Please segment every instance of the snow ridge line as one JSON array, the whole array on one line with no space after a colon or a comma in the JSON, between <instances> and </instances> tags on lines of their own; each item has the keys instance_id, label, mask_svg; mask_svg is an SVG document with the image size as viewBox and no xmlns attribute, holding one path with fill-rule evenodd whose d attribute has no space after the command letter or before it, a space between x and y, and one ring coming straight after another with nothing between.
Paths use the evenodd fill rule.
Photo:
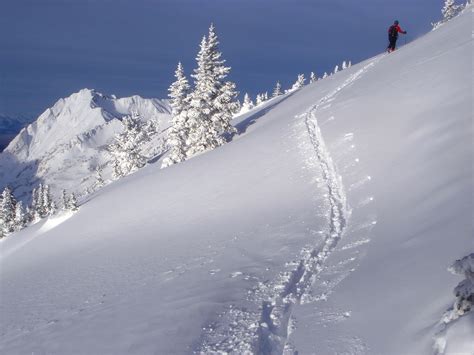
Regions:
<instances>
[{"instance_id":1,"label":"snow ridge line","mask_svg":"<svg viewBox=\"0 0 474 355\"><path fill-rule=\"evenodd\" d=\"M289 276L284 277L281 283L276 285L276 289L283 289L280 293L276 295L269 301L263 301L262 310L258 331L258 343L256 349L258 354L281 354L288 349L288 340L291 330L291 317L294 306L302 302L319 273L323 270L325 261L334 249L343 235L350 216L350 210L347 204L345 191L340 177L337 173L336 167L327 149L318 124L316 114L319 108L329 102L342 90L356 80L371 67L376 63L371 62L351 76L340 86L321 99L303 115L308 133L321 169L323 179L327 187L330 211L328 219L328 228L322 246L303 251L303 256L300 260L296 269L291 272Z\"/></svg>"}]
</instances>

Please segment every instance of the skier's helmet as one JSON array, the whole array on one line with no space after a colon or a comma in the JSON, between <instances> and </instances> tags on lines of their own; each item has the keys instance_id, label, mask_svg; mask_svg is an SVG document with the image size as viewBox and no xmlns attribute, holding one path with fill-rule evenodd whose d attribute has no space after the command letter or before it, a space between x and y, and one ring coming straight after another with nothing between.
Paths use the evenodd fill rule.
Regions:
<instances>
[{"instance_id":1,"label":"skier's helmet","mask_svg":"<svg viewBox=\"0 0 474 355\"><path fill-rule=\"evenodd\" d=\"M398 25L399 23L398 19L397 21L396 19L394 22L395 25Z\"/></svg>"}]
</instances>

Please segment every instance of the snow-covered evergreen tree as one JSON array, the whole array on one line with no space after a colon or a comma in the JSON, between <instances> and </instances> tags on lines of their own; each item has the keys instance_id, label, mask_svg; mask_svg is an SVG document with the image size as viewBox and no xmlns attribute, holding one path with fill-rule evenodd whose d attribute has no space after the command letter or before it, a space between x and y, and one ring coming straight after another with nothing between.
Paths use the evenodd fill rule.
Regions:
<instances>
[{"instance_id":1,"label":"snow-covered evergreen tree","mask_svg":"<svg viewBox=\"0 0 474 355\"><path fill-rule=\"evenodd\" d=\"M327 78L329 75L328 76L327 72L324 72L323 79Z\"/></svg>"},{"instance_id":2,"label":"snow-covered evergreen tree","mask_svg":"<svg viewBox=\"0 0 474 355\"><path fill-rule=\"evenodd\" d=\"M238 110L239 106L237 99L236 85L232 82L226 81L220 90L219 94L214 101L216 112L212 117L213 123L218 134L223 139L218 139L219 145L225 144L227 138L228 138L236 132L236 128L232 126L231 122L235 112Z\"/></svg>"},{"instance_id":3,"label":"snow-covered evergreen tree","mask_svg":"<svg viewBox=\"0 0 474 355\"><path fill-rule=\"evenodd\" d=\"M313 72L311 72L310 77L310 83L313 83L317 81L318 79L315 73Z\"/></svg>"},{"instance_id":4,"label":"snow-covered evergreen tree","mask_svg":"<svg viewBox=\"0 0 474 355\"><path fill-rule=\"evenodd\" d=\"M240 113L241 109L241 103L239 99L236 99L235 104L235 108L234 106L235 111L232 113L235 115Z\"/></svg>"},{"instance_id":5,"label":"snow-covered evergreen tree","mask_svg":"<svg viewBox=\"0 0 474 355\"><path fill-rule=\"evenodd\" d=\"M78 208L78 204L76 196L74 193L71 193L68 199L67 200L67 209L71 211L77 211L79 207Z\"/></svg>"},{"instance_id":6,"label":"snow-covered evergreen tree","mask_svg":"<svg viewBox=\"0 0 474 355\"><path fill-rule=\"evenodd\" d=\"M281 89L281 85L279 81L277 81L276 85L272 94L272 97L276 97L282 95L283 93Z\"/></svg>"},{"instance_id":7,"label":"snow-covered evergreen tree","mask_svg":"<svg viewBox=\"0 0 474 355\"><path fill-rule=\"evenodd\" d=\"M62 210L67 210L68 208L68 199L67 195L66 190L63 189L61 195L60 201L60 205Z\"/></svg>"},{"instance_id":8,"label":"snow-covered evergreen tree","mask_svg":"<svg viewBox=\"0 0 474 355\"><path fill-rule=\"evenodd\" d=\"M16 201L12 193L11 189L7 186L3 191L1 196L0 207L0 220L1 236L3 237L15 231L15 217Z\"/></svg>"},{"instance_id":9,"label":"snow-covered evergreen tree","mask_svg":"<svg viewBox=\"0 0 474 355\"><path fill-rule=\"evenodd\" d=\"M23 208L23 206L22 201L20 201L16 203L15 209L14 226L16 231L18 231L24 228L25 227L27 222L25 212Z\"/></svg>"},{"instance_id":10,"label":"snow-covered evergreen tree","mask_svg":"<svg viewBox=\"0 0 474 355\"><path fill-rule=\"evenodd\" d=\"M348 67L349 69L352 65L352 63L350 60L348 63Z\"/></svg>"},{"instance_id":11,"label":"snow-covered evergreen tree","mask_svg":"<svg viewBox=\"0 0 474 355\"><path fill-rule=\"evenodd\" d=\"M304 74L299 74L297 80L293 85L291 89L289 91L291 92L299 89L303 87L305 83L306 78L305 80Z\"/></svg>"},{"instance_id":12,"label":"snow-covered evergreen tree","mask_svg":"<svg viewBox=\"0 0 474 355\"><path fill-rule=\"evenodd\" d=\"M472 1L468 0L465 5L457 5L454 0L445 0L444 5L441 11L443 18L442 20L434 23L432 23L433 30L455 17L461 12L463 11L465 7L472 5Z\"/></svg>"},{"instance_id":13,"label":"snow-covered evergreen tree","mask_svg":"<svg viewBox=\"0 0 474 355\"><path fill-rule=\"evenodd\" d=\"M45 184L44 186L43 184L43 189L42 194L43 192L42 205L43 203L42 209L42 213L41 217L43 218L47 216L53 215L56 211L56 206L53 199L51 194L50 191L49 185Z\"/></svg>"},{"instance_id":14,"label":"snow-covered evergreen tree","mask_svg":"<svg viewBox=\"0 0 474 355\"><path fill-rule=\"evenodd\" d=\"M236 84L226 79L232 68L225 66L225 60L222 59L222 54L219 50L219 41L213 24L210 25L207 45L210 53L211 63L213 74L215 78L216 96L212 102L214 111L211 117L215 129L220 137L224 137L227 134L233 134L236 130L231 124L234 112L236 111L238 106L237 99ZM219 140L221 146L226 140Z\"/></svg>"},{"instance_id":15,"label":"snow-covered evergreen tree","mask_svg":"<svg viewBox=\"0 0 474 355\"><path fill-rule=\"evenodd\" d=\"M264 102L265 100L266 102L269 98L268 92L265 92L263 95Z\"/></svg>"},{"instance_id":16,"label":"snow-covered evergreen tree","mask_svg":"<svg viewBox=\"0 0 474 355\"><path fill-rule=\"evenodd\" d=\"M180 61L175 72L175 76L176 80L170 85L169 89L170 106L171 104L172 112L173 116L179 115L183 110L186 110L189 102L188 97L190 87L187 79L184 72L184 69Z\"/></svg>"},{"instance_id":17,"label":"snow-covered evergreen tree","mask_svg":"<svg viewBox=\"0 0 474 355\"><path fill-rule=\"evenodd\" d=\"M342 66L342 70L344 70L348 68L346 61L343 61Z\"/></svg>"},{"instance_id":18,"label":"snow-covered evergreen tree","mask_svg":"<svg viewBox=\"0 0 474 355\"><path fill-rule=\"evenodd\" d=\"M200 45L200 49L196 58L198 66L194 71L193 77L195 86L193 91L190 95L190 101L186 124L186 128L188 131L187 144L189 148L189 153L187 150L187 157L196 153L205 151L210 148L206 140L211 140L212 137L208 137L210 128L210 116L212 109L211 105L214 88L214 81L211 68L210 59L210 55L208 49L206 36L204 36Z\"/></svg>"},{"instance_id":19,"label":"snow-covered evergreen tree","mask_svg":"<svg viewBox=\"0 0 474 355\"><path fill-rule=\"evenodd\" d=\"M263 103L264 102L264 98L263 94L258 94L256 98L256 106L257 106Z\"/></svg>"},{"instance_id":20,"label":"snow-covered evergreen tree","mask_svg":"<svg viewBox=\"0 0 474 355\"><path fill-rule=\"evenodd\" d=\"M27 207L28 211L28 215L27 217L30 222L32 222L36 220L38 216L37 217L37 213L36 209L38 204L37 201L38 194L37 189L38 188L33 188L31 196L31 203L29 207Z\"/></svg>"},{"instance_id":21,"label":"snow-covered evergreen tree","mask_svg":"<svg viewBox=\"0 0 474 355\"><path fill-rule=\"evenodd\" d=\"M33 221L32 214L33 216L33 214L29 205L26 205L25 210L25 224L27 224Z\"/></svg>"},{"instance_id":22,"label":"snow-covered evergreen tree","mask_svg":"<svg viewBox=\"0 0 474 355\"><path fill-rule=\"evenodd\" d=\"M244 113L247 112L253 108L254 106L254 104L250 97L248 93L245 93L243 102L240 113Z\"/></svg>"},{"instance_id":23,"label":"snow-covered evergreen tree","mask_svg":"<svg viewBox=\"0 0 474 355\"><path fill-rule=\"evenodd\" d=\"M31 212L31 220L35 222L42 218L45 215L43 199L44 195L44 188L42 183L40 183L37 188L33 189L32 197Z\"/></svg>"},{"instance_id":24,"label":"snow-covered evergreen tree","mask_svg":"<svg viewBox=\"0 0 474 355\"><path fill-rule=\"evenodd\" d=\"M189 157L195 154L218 147L224 143L226 135L234 133L235 129L231 124L233 113L237 110L238 104L236 100L237 94L234 83L225 80L231 68L225 66L225 60L221 59L221 54L218 47L219 43L218 38L215 32L215 27L211 25L208 36L203 38L197 58L198 67L192 76L195 82L195 87L190 96L190 107L188 115L188 122L187 126L189 131L187 156Z\"/></svg>"},{"instance_id":25,"label":"snow-covered evergreen tree","mask_svg":"<svg viewBox=\"0 0 474 355\"><path fill-rule=\"evenodd\" d=\"M169 130L167 142L170 148L168 156L163 161L162 167L166 167L185 160L187 147L186 143L188 138L187 116L190 102L189 93L190 87L182 65L179 61L175 74L176 79L171 85L169 89L169 94L172 111L172 115L171 126Z\"/></svg>"},{"instance_id":26,"label":"snow-covered evergreen tree","mask_svg":"<svg viewBox=\"0 0 474 355\"><path fill-rule=\"evenodd\" d=\"M339 71L339 67L337 64L334 69L334 74L335 74Z\"/></svg>"},{"instance_id":27,"label":"snow-covered evergreen tree","mask_svg":"<svg viewBox=\"0 0 474 355\"><path fill-rule=\"evenodd\" d=\"M444 22L448 21L457 15L459 11L460 6L455 4L454 0L445 0L444 6L441 11L443 16L443 20Z\"/></svg>"},{"instance_id":28,"label":"snow-covered evergreen tree","mask_svg":"<svg viewBox=\"0 0 474 355\"><path fill-rule=\"evenodd\" d=\"M95 176L96 180L94 186L94 190L97 190L105 186L105 182L102 175L103 171L101 166L97 166L95 172Z\"/></svg>"},{"instance_id":29,"label":"snow-covered evergreen tree","mask_svg":"<svg viewBox=\"0 0 474 355\"><path fill-rule=\"evenodd\" d=\"M116 179L127 175L145 166L147 161L146 157L141 154L141 146L151 138L146 128L146 125L142 123L138 112L133 111L131 115L124 117L121 122L123 130L115 136L115 141L109 147L109 151L113 158L113 177Z\"/></svg>"}]
</instances>

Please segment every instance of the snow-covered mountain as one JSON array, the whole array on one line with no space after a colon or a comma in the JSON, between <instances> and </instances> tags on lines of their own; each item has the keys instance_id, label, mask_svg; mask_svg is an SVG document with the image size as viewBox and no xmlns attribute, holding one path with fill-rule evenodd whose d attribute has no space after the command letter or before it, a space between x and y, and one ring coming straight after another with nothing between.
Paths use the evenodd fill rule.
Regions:
<instances>
[{"instance_id":1,"label":"snow-covered mountain","mask_svg":"<svg viewBox=\"0 0 474 355\"><path fill-rule=\"evenodd\" d=\"M0 153L8 144L18 133L25 126L33 120L26 117L11 117L6 115L0 114Z\"/></svg>"},{"instance_id":2,"label":"snow-covered mountain","mask_svg":"<svg viewBox=\"0 0 474 355\"><path fill-rule=\"evenodd\" d=\"M455 319L443 316L455 301L453 290L462 279L446 269L474 250L472 210L474 206L472 95L472 12L467 12L391 54L382 54L292 93L273 99L235 120L238 134L231 143L164 170L159 161L100 190L73 214L65 214L42 221L0 241L0 347L5 354L41 353L56 354L187 354L192 353L337 354L473 354L474 312ZM469 275L472 256L455 264L456 272Z\"/></svg>"},{"instance_id":3,"label":"snow-covered mountain","mask_svg":"<svg viewBox=\"0 0 474 355\"><path fill-rule=\"evenodd\" d=\"M135 109L145 120L154 119L162 129L168 125L170 109L167 101L155 99L147 99L137 96L122 98L104 95L94 90L84 89L79 92L60 100L53 106L40 115L36 121L21 130L0 156L0 186L11 185L14 189L17 197L26 197L39 182L50 184L54 195L59 196L60 189L66 189L81 194L94 185L95 169L99 166L105 166L104 174L106 178L111 175L106 163L111 159L106 153L106 147L121 128L120 119ZM147 154L152 156L154 151Z\"/></svg>"}]
</instances>

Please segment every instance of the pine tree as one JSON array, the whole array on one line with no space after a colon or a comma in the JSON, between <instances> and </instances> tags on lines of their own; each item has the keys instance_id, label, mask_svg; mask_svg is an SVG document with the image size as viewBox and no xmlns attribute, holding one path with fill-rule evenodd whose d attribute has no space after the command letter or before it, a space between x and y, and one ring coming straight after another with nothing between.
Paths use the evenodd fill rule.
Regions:
<instances>
[{"instance_id":1,"label":"pine tree","mask_svg":"<svg viewBox=\"0 0 474 355\"><path fill-rule=\"evenodd\" d=\"M264 99L262 94L258 94L256 98L256 106L257 106L263 103Z\"/></svg>"},{"instance_id":2,"label":"pine tree","mask_svg":"<svg viewBox=\"0 0 474 355\"><path fill-rule=\"evenodd\" d=\"M207 142L208 138L207 136L210 124L210 115L212 111L211 101L213 97L214 83L206 37L204 36L200 45L200 49L196 58L198 66L194 71L193 77L195 86L194 90L190 95L190 103L186 128L188 131L187 143L189 147L187 153L187 157L196 153L205 151L210 148Z\"/></svg>"},{"instance_id":3,"label":"pine tree","mask_svg":"<svg viewBox=\"0 0 474 355\"><path fill-rule=\"evenodd\" d=\"M68 208L68 199L67 194L65 189L63 189L61 194L60 205L62 210L67 210Z\"/></svg>"},{"instance_id":4,"label":"pine tree","mask_svg":"<svg viewBox=\"0 0 474 355\"><path fill-rule=\"evenodd\" d=\"M94 189L97 190L105 186L105 182L102 175L102 168L101 166L97 166L95 172L96 181L94 185Z\"/></svg>"},{"instance_id":5,"label":"pine tree","mask_svg":"<svg viewBox=\"0 0 474 355\"><path fill-rule=\"evenodd\" d=\"M281 85L279 81L277 81L276 85L273 92L272 97L276 97L281 95L283 94L281 90Z\"/></svg>"},{"instance_id":6,"label":"pine tree","mask_svg":"<svg viewBox=\"0 0 474 355\"><path fill-rule=\"evenodd\" d=\"M30 206L27 207L28 213L27 217L30 222L31 222L35 221L37 216L36 216L37 196L37 188L34 188L31 195L31 202Z\"/></svg>"},{"instance_id":7,"label":"pine tree","mask_svg":"<svg viewBox=\"0 0 474 355\"><path fill-rule=\"evenodd\" d=\"M235 115L239 114L241 110L241 104L239 99L236 99L235 106L235 111L232 113Z\"/></svg>"},{"instance_id":8,"label":"pine tree","mask_svg":"<svg viewBox=\"0 0 474 355\"><path fill-rule=\"evenodd\" d=\"M12 193L11 189L7 185L2 193L0 205L0 224L2 231L2 236L5 236L15 231L15 211L17 203Z\"/></svg>"},{"instance_id":9,"label":"pine tree","mask_svg":"<svg viewBox=\"0 0 474 355\"><path fill-rule=\"evenodd\" d=\"M225 143L225 136L234 133L235 129L231 124L232 117L238 106L236 99L237 95L234 83L225 80L231 68L225 66L225 61L221 59L221 54L218 49L219 42L213 25L210 26L208 37L203 38L197 58L198 67L194 71L193 77L195 84L195 88L190 97L190 107L188 117L187 126L189 131L187 156L189 157L201 152L215 148Z\"/></svg>"},{"instance_id":10,"label":"pine tree","mask_svg":"<svg viewBox=\"0 0 474 355\"><path fill-rule=\"evenodd\" d=\"M231 122L239 106L237 99L236 101L237 94L236 89L236 85L230 81L226 81L222 87L219 94L214 101L214 105L216 109L216 113L212 117L213 124L217 133L221 139L218 139L219 145L225 144L227 138L228 138L236 132L236 128L232 126Z\"/></svg>"},{"instance_id":11,"label":"pine tree","mask_svg":"<svg viewBox=\"0 0 474 355\"><path fill-rule=\"evenodd\" d=\"M348 67L349 69L352 65L351 61L349 61L348 63Z\"/></svg>"},{"instance_id":12,"label":"pine tree","mask_svg":"<svg viewBox=\"0 0 474 355\"><path fill-rule=\"evenodd\" d=\"M49 185L45 184L44 186L43 184L43 194L42 205L43 203L42 209L42 213L41 217L43 218L54 214L56 210L56 207L51 194L50 191Z\"/></svg>"},{"instance_id":13,"label":"pine tree","mask_svg":"<svg viewBox=\"0 0 474 355\"><path fill-rule=\"evenodd\" d=\"M455 4L454 0L445 0L444 6L442 10L441 11L443 15L443 20L444 22L448 21L457 15L459 11L459 5Z\"/></svg>"},{"instance_id":14,"label":"pine tree","mask_svg":"<svg viewBox=\"0 0 474 355\"><path fill-rule=\"evenodd\" d=\"M290 90L290 91L294 91L299 89L303 87L305 83L306 78L305 80L304 74L299 74L296 82L295 82Z\"/></svg>"},{"instance_id":15,"label":"pine tree","mask_svg":"<svg viewBox=\"0 0 474 355\"><path fill-rule=\"evenodd\" d=\"M138 112L133 111L132 114L125 117L121 121L123 130L115 136L115 141L109 147L109 151L113 158L113 177L116 179L127 175L145 166L147 161L146 157L141 154L141 146L150 139L150 136L145 128L147 126L142 123Z\"/></svg>"},{"instance_id":16,"label":"pine tree","mask_svg":"<svg viewBox=\"0 0 474 355\"><path fill-rule=\"evenodd\" d=\"M250 110L254 107L254 104L250 98L250 97L247 92L244 96L244 100L241 109L241 113L244 113Z\"/></svg>"},{"instance_id":17,"label":"pine tree","mask_svg":"<svg viewBox=\"0 0 474 355\"><path fill-rule=\"evenodd\" d=\"M347 69L347 65L346 61L343 61L342 66L342 70L343 70Z\"/></svg>"},{"instance_id":18,"label":"pine tree","mask_svg":"<svg viewBox=\"0 0 474 355\"><path fill-rule=\"evenodd\" d=\"M324 72L323 79L327 78L328 76L327 72Z\"/></svg>"},{"instance_id":19,"label":"pine tree","mask_svg":"<svg viewBox=\"0 0 474 355\"><path fill-rule=\"evenodd\" d=\"M31 219L35 222L42 218L44 214L43 205L44 207L43 201L44 191L43 184L40 183L37 188L34 189L32 195Z\"/></svg>"},{"instance_id":20,"label":"pine tree","mask_svg":"<svg viewBox=\"0 0 474 355\"><path fill-rule=\"evenodd\" d=\"M67 200L67 209L71 211L76 211L79 209L77 199L74 193L71 193L68 199Z\"/></svg>"},{"instance_id":21,"label":"pine tree","mask_svg":"<svg viewBox=\"0 0 474 355\"><path fill-rule=\"evenodd\" d=\"M313 72L311 72L310 77L310 83L313 83L317 81L318 80L316 74Z\"/></svg>"},{"instance_id":22,"label":"pine tree","mask_svg":"<svg viewBox=\"0 0 474 355\"><path fill-rule=\"evenodd\" d=\"M265 92L263 95L263 100L266 101L270 98L269 97L268 92Z\"/></svg>"},{"instance_id":23,"label":"pine tree","mask_svg":"<svg viewBox=\"0 0 474 355\"><path fill-rule=\"evenodd\" d=\"M25 213L25 224L27 224L33 221L32 216L32 214L31 209L29 205L26 205L25 211L24 215Z\"/></svg>"},{"instance_id":24,"label":"pine tree","mask_svg":"<svg viewBox=\"0 0 474 355\"><path fill-rule=\"evenodd\" d=\"M168 155L163 162L162 167L165 167L184 161L186 157L186 142L188 138L187 116L187 112L189 108L190 99L188 95L190 87L187 79L185 76L182 64L179 61L175 74L176 81L171 84L169 90L169 94L172 113L171 127L168 134L168 145L171 147Z\"/></svg>"},{"instance_id":25,"label":"pine tree","mask_svg":"<svg viewBox=\"0 0 474 355\"><path fill-rule=\"evenodd\" d=\"M27 222L25 213L23 207L22 203L20 200L16 205L15 209L14 226L16 231L18 231L24 228L25 227Z\"/></svg>"},{"instance_id":26,"label":"pine tree","mask_svg":"<svg viewBox=\"0 0 474 355\"><path fill-rule=\"evenodd\" d=\"M339 67L337 64L334 69L334 74L335 74L339 71Z\"/></svg>"},{"instance_id":27,"label":"pine tree","mask_svg":"<svg viewBox=\"0 0 474 355\"><path fill-rule=\"evenodd\" d=\"M216 96L213 101L214 114L211 117L215 131L222 137L225 135L233 134L236 130L230 123L237 108L237 95L235 83L231 82L226 79L232 68L225 66L225 60L221 59L222 54L219 51L219 41L213 24L210 25L208 37L208 49L210 53L211 63L213 74L215 78L216 88ZM223 144L225 141L217 139L220 143L219 145Z\"/></svg>"}]
</instances>

